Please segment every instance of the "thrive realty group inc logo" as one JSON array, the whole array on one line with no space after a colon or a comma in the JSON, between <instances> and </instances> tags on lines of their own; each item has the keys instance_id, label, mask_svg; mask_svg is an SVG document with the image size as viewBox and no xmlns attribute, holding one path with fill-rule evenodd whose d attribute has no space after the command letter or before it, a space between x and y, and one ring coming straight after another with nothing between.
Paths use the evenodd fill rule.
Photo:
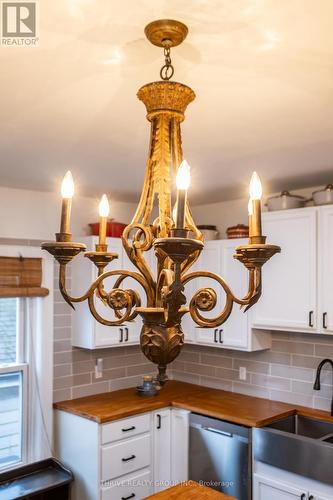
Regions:
<instances>
[{"instance_id":1,"label":"thrive realty group inc logo","mask_svg":"<svg viewBox=\"0 0 333 500\"><path fill-rule=\"evenodd\" d=\"M1 46L24 46L28 47L38 45L39 40L38 33L38 2L24 1L17 2L9 1L3 1L1 4Z\"/></svg>"}]
</instances>

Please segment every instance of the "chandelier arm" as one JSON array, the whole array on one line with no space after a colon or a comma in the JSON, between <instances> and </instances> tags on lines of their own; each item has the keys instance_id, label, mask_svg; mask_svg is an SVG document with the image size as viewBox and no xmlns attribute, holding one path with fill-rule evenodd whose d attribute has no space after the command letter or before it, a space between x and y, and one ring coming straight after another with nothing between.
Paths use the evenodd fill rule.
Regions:
<instances>
[{"instance_id":1,"label":"chandelier arm","mask_svg":"<svg viewBox=\"0 0 333 500\"><path fill-rule=\"evenodd\" d=\"M249 270L249 279L248 290L246 294L243 298L239 298L235 297L234 301L238 304L242 306L250 304L249 303L249 302L255 293L257 285L256 286L257 277L256 270L257 269L253 268Z\"/></svg>"},{"instance_id":2,"label":"chandelier arm","mask_svg":"<svg viewBox=\"0 0 333 500\"><path fill-rule=\"evenodd\" d=\"M117 326L122 325L125 321L129 321L135 317L131 318L131 313L133 306L133 300L131 296L126 289L121 291L125 294L128 300L125 313L121 315L121 317L117 320L107 320L102 317L97 311L95 307L94 298L94 294L91 294L88 298L88 303L90 311L94 318L100 323L107 326ZM116 314L116 309L115 312Z\"/></svg>"},{"instance_id":3,"label":"chandelier arm","mask_svg":"<svg viewBox=\"0 0 333 500\"><path fill-rule=\"evenodd\" d=\"M59 269L59 290L62 296L67 303L68 304L74 309L75 309L73 302L75 303L77 302L81 302L87 299L89 295L91 286L89 289L86 293L81 296L77 297L71 297L67 291L66 284L66 264L60 264Z\"/></svg>"},{"instance_id":4,"label":"chandelier arm","mask_svg":"<svg viewBox=\"0 0 333 500\"><path fill-rule=\"evenodd\" d=\"M125 291L129 293L134 300L136 307L140 307L141 305L141 299L138 293L135 291L131 289L126 289ZM120 287L123 282L129 276L123 275L116 280L113 286L113 290L120 289ZM134 310L130 317L129 316L128 321L132 321L137 315L137 312ZM119 310L115 309L114 308L115 315L119 318L123 317ZM107 300L102 300L107 303ZM108 298L108 293L107 296Z\"/></svg>"},{"instance_id":5,"label":"chandelier arm","mask_svg":"<svg viewBox=\"0 0 333 500\"><path fill-rule=\"evenodd\" d=\"M253 297L248 297L246 300L237 298L233 293L229 286L222 277L214 273L207 271L198 271L185 275L182 279L183 285L196 278L209 278L219 283L225 292L226 298L224 309L220 314L212 318L205 318L199 311L210 311L215 307L217 300L217 296L215 290L208 288L201 288L194 294L190 302L190 313L193 320L201 327L212 328L219 326L227 320L231 313L234 303L242 303L242 305L250 304Z\"/></svg>"},{"instance_id":6,"label":"chandelier arm","mask_svg":"<svg viewBox=\"0 0 333 500\"><path fill-rule=\"evenodd\" d=\"M144 278L147 285L146 291L147 295L147 303L149 307L154 305L156 292L156 283L149 265L144 257L143 253L151 249L153 240L152 230L149 226L145 226L141 224L131 224L126 227L122 236L122 240L123 246L130 260L136 268L140 271ZM129 243L130 237L130 233L136 229L136 231L132 240L132 244Z\"/></svg>"},{"instance_id":7,"label":"chandelier arm","mask_svg":"<svg viewBox=\"0 0 333 500\"><path fill-rule=\"evenodd\" d=\"M157 285L157 307L163 307L163 299L166 294L174 281L174 272L170 269L165 268L160 272Z\"/></svg>"},{"instance_id":8,"label":"chandelier arm","mask_svg":"<svg viewBox=\"0 0 333 500\"><path fill-rule=\"evenodd\" d=\"M97 277L95 281L90 286L86 293L80 296L73 297L67 292L66 285L66 265L60 263L59 272L59 289L65 301L74 309L73 303L78 303L88 299L94 295L95 290L98 291L101 283L109 277L119 275L121 278L120 284L127 278L131 278L138 282L141 285L145 292L147 300L147 305L148 307L153 299L149 286L145 280L145 278L138 273L133 271L123 270L114 270L105 272ZM111 295L105 292L107 298ZM116 285L114 285L113 290L116 290ZM120 278L117 279L116 283L118 283ZM137 295L133 290L133 295Z\"/></svg>"},{"instance_id":9,"label":"chandelier arm","mask_svg":"<svg viewBox=\"0 0 333 500\"><path fill-rule=\"evenodd\" d=\"M245 312L251 308L255 303L257 303L262 293L262 268L260 267L256 267L254 271L254 288L253 293L245 309Z\"/></svg>"}]
</instances>

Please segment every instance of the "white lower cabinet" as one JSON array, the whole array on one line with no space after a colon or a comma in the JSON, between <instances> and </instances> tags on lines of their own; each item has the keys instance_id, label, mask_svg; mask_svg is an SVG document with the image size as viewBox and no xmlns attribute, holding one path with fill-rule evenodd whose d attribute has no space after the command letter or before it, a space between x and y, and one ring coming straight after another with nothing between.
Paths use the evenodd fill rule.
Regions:
<instances>
[{"instance_id":1,"label":"white lower cabinet","mask_svg":"<svg viewBox=\"0 0 333 500\"><path fill-rule=\"evenodd\" d=\"M169 487L174 483L188 480L188 455L189 411L173 408L163 408L157 411L137 415L108 423L102 424L59 410L55 411L55 445L57 457L73 471L75 479L73 484L71 500L139 500L153 493Z\"/></svg>"},{"instance_id":2,"label":"white lower cabinet","mask_svg":"<svg viewBox=\"0 0 333 500\"><path fill-rule=\"evenodd\" d=\"M254 465L253 486L253 500L333 500L333 487L308 478L291 473L256 461Z\"/></svg>"},{"instance_id":3,"label":"white lower cabinet","mask_svg":"<svg viewBox=\"0 0 333 500\"><path fill-rule=\"evenodd\" d=\"M188 479L189 467L189 422L190 412L187 410L172 408L171 411L171 479L173 484L176 484Z\"/></svg>"},{"instance_id":4,"label":"white lower cabinet","mask_svg":"<svg viewBox=\"0 0 333 500\"><path fill-rule=\"evenodd\" d=\"M300 489L293 487L283 483L278 482L268 478L254 475L254 481L253 485L254 491L254 500L307 500L307 496L305 492Z\"/></svg>"},{"instance_id":5,"label":"white lower cabinet","mask_svg":"<svg viewBox=\"0 0 333 500\"><path fill-rule=\"evenodd\" d=\"M170 486L171 476L171 408L153 412L153 442L154 484L154 492L157 492Z\"/></svg>"},{"instance_id":6,"label":"white lower cabinet","mask_svg":"<svg viewBox=\"0 0 333 500\"><path fill-rule=\"evenodd\" d=\"M149 466L151 461L151 439L150 432L142 435L106 445L102 445L101 468L101 478L102 482L106 481L110 478L116 478L131 473L135 471Z\"/></svg>"},{"instance_id":7,"label":"white lower cabinet","mask_svg":"<svg viewBox=\"0 0 333 500\"><path fill-rule=\"evenodd\" d=\"M189 411L175 408L167 408L153 413L153 458L154 492L160 491L173 485L188 479L188 461L189 439Z\"/></svg>"},{"instance_id":8,"label":"white lower cabinet","mask_svg":"<svg viewBox=\"0 0 333 500\"><path fill-rule=\"evenodd\" d=\"M112 482L112 486L108 487L106 486L102 491L101 500L135 500L144 498L151 494L151 485L152 481L151 476L151 472L148 468L131 475L120 478L117 480Z\"/></svg>"}]
</instances>

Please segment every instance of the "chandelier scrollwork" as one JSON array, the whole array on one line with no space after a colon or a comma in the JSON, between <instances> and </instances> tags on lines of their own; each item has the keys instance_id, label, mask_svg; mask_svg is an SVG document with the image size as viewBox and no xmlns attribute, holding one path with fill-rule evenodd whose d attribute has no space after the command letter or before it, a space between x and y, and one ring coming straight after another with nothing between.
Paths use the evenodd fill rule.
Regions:
<instances>
[{"instance_id":1,"label":"chandelier scrollwork","mask_svg":"<svg viewBox=\"0 0 333 500\"><path fill-rule=\"evenodd\" d=\"M119 255L108 252L105 236L108 211L107 199L103 197L100 206L100 236L95 251L86 252L85 246L72 241L69 225L73 184L69 173L65 178L62 191L63 201L60 233L56 233L56 241L44 243L42 248L50 252L59 263L59 288L64 299L73 309L75 303L86 301L93 317L102 324L112 327L134 320L139 314L143 322L140 340L141 348L147 358L158 365L158 380L162 385L167 379L166 368L178 355L184 342L184 336L181 325L183 315L189 313L199 327L214 328L225 322L230 315L234 304L248 309L260 299L262 280L261 269L263 264L281 249L277 246L267 245L261 233L260 184L255 176L252 181L250 205L250 244L237 247L235 256L248 270L248 287L246 295L242 298L236 297L223 277L207 271L189 271L203 249L203 237L194 222L187 198L189 168L183 158L181 135L181 126L186 108L196 98L193 90L181 83L170 81L173 71L170 55L171 48L182 42L187 34L186 26L176 21L163 20L151 23L145 30L147 37L153 44L163 48L166 60L161 72L162 80L144 85L138 92L138 98L145 104L151 131L149 150L143 189L137 209L131 222L125 229L122 238L122 243L128 257L138 271L106 269ZM66 289L66 266L81 252L97 267L97 278L81 296L72 297ZM210 287L199 288L188 300L185 294L185 285L198 278L205 278L214 282L226 296L224 307L214 318L206 317L205 313L213 311L217 305L217 291ZM114 319L105 319L96 308L95 301L100 301L109 309L113 311ZM153 250L156 258L156 270L151 269L144 255ZM173 215L173 184L176 176L178 185L176 207ZM125 285L128 278L140 285L141 293ZM158 208L157 218L150 221L156 199ZM114 278L114 283L110 290L105 289L108 278Z\"/></svg>"}]
</instances>

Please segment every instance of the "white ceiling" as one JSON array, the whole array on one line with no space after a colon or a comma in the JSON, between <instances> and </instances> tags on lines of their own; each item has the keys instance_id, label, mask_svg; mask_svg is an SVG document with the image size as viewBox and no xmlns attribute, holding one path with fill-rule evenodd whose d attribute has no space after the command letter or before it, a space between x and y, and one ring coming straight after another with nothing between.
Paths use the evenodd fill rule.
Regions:
<instances>
[{"instance_id":1,"label":"white ceiling","mask_svg":"<svg viewBox=\"0 0 333 500\"><path fill-rule=\"evenodd\" d=\"M185 155L192 167L191 203L210 202L244 196L252 169L258 170L268 191L324 184L333 179L333 0L137 0L40 0L40 40L38 48L0 47L1 80L0 107L0 150L1 154L0 185L49 191L58 189L61 177L68 168L72 170L81 194L95 195L106 191L115 199L134 201L138 198L144 174L149 132L143 104L136 99L136 91L141 85L157 79L163 59L160 49L150 45L143 35L144 26L150 21L166 17L179 19L187 24L190 31L186 42L172 52L176 79L191 86L198 97L189 107L183 127L183 142Z\"/></svg>"}]
</instances>

